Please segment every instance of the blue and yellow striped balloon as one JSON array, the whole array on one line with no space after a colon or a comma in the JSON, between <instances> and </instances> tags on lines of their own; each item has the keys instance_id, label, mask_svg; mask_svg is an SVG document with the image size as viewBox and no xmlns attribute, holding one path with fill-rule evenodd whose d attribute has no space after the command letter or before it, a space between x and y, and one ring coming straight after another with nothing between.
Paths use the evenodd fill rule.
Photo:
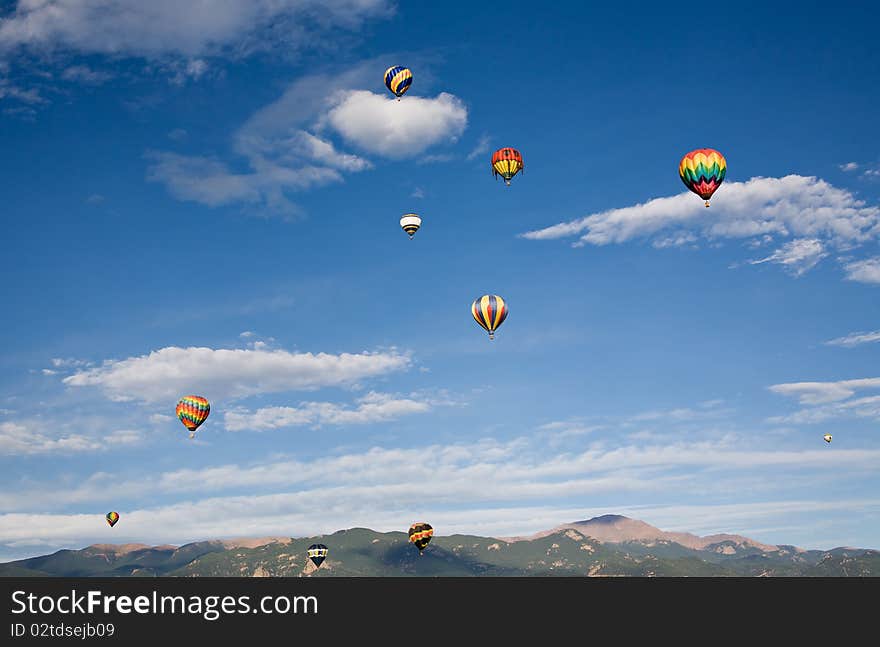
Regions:
<instances>
[{"instance_id":1,"label":"blue and yellow striped balloon","mask_svg":"<svg viewBox=\"0 0 880 647\"><path fill-rule=\"evenodd\" d=\"M408 90L412 82L413 75L409 69L401 66L392 66L386 70L384 78L386 87L399 98Z\"/></svg>"},{"instance_id":2,"label":"blue and yellow striped balloon","mask_svg":"<svg viewBox=\"0 0 880 647\"><path fill-rule=\"evenodd\" d=\"M494 332L505 320L509 312L508 307L505 301L502 297L495 295L485 295L473 301L472 308L472 314L476 322L488 332L490 340L494 339Z\"/></svg>"}]
</instances>

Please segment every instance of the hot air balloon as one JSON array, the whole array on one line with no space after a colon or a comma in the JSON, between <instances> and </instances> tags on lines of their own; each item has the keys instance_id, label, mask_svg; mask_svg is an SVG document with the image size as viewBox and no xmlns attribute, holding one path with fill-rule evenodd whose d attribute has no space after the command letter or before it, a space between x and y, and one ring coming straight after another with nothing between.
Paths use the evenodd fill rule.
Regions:
<instances>
[{"instance_id":1,"label":"hot air balloon","mask_svg":"<svg viewBox=\"0 0 880 647\"><path fill-rule=\"evenodd\" d=\"M524 168L522 155L517 149L506 147L498 150L493 153L491 163L493 174L497 179L499 175L504 178L506 186L510 186L510 179Z\"/></svg>"},{"instance_id":2,"label":"hot air balloon","mask_svg":"<svg viewBox=\"0 0 880 647\"><path fill-rule=\"evenodd\" d=\"M689 190L695 193L705 200L705 206L710 207L709 200L724 180L726 173L726 160L718 151L711 149L698 149L688 153L682 158L679 168L680 177Z\"/></svg>"},{"instance_id":3,"label":"hot air balloon","mask_svg":"<svg viewBox=\"0 0 880 647\"><path fill-rule=\"evenodd\" d=\"M316 567L320 567L327 556L328 552L328 548L322 544L313 544L308 549L308 557Z\"/></svg>"},{"instance_id":4,"label":"hot air balloon","mask_svg":"<svg viewBox=\"0 0 880 647\"><path fill-rule=\"evenodd\" d=\"M112 511L106 514L106 520L110 527L113 527L118 522L119 518L118 512Z\"/></svg>"},{"instance_id":5,"label":"hot air balloon","mask_svg":"<svg viewBox=\"0 0 880 647\"><path fill-rule=\"evenodd\" d=\"M823 437L826 443L830 443L832 440L832 435L828 433L826 433Z\"/></svg>"},{"instance_id":6,"label":"hot air balloon","mask_svg":"<svg viewBox=\"0 0 880 647\"><path fill-rule=\"evenodd\" d=\"M400 225L404 231L408 234L411 240L421 225L421 219L417 214L409 213L400 218Z\"/></svg>"},{"instance_id":7,"label":"hot air balloon","mask_svg":"<svg viewBox=\"0 0 880 647\"><path fill-rule=\"evenodd\" d=\"M418 548L420 556L432 537L433 533L433 529L430 524L422 522L416 522L408 529L409 541L413 543Z\"/></svg>"},{"instance_id":8,"label":"hot air balloon","mask_svg":"<svg viewBox=\"0 0 880 647\"><path fill-rule=\"evenodd\" d=\"M401 66L392 66L387 69L384 76L385 85L390 91L396 95L399 101L401 96L406 93L411 85L413 77L411 70Z\"/></svg>"},{"instance_id":9,"label":"hot air balloon","mask_svg":"<svg viewBox=\"0 0 880 647\"><path fill-rule=\"evenodd\" d=\"M192 395L181 397L176 407L176 415L184 425L190 432L190 438L193 438L197 429L207 418L210 412L210 404L204 397Z\"/></svg>"},{"instance_id":10,"label":"hot air balloon","mask_svg":"<svg viewBox=\"0 0 880 647\"><path fill-rule=\"evenodd\" d=\"M494 339L494 332L505 320L509 311L506 301L502 297L495 295L485 295L476 299L472 305L472 314L477 323L489 333L489 340Z\"/></svg>"}]
</instances>

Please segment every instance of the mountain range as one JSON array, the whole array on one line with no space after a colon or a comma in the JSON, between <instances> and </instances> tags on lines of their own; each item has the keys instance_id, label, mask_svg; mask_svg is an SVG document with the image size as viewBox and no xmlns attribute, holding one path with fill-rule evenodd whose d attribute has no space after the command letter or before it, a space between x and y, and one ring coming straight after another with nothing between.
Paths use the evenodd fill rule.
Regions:
<instances>
[{"instance_id":1,"label":"mountain range","mask_svg":"<svg viewBox=\"0 0 880 647\"><path fill-rule=\"evenodd\" d=\"M666 532L644 522L617 515L608 515L570 523L526 537L493 538L467 535L435 536L421 556L403 532L380 533L366 528L355 528L310 538L274 537L251 539L201 541L184 545L96 544L80 550L61 550L51 554L0 564L0 577L49 576L53 577L164 576L203 577L320 576L740 576L880 576L880 550L841 547L830 550L806 550L790 545L767 545L739 535L721 534L702 537L688 533ZM305 553L313 542L328 545L329 555L320 568L315 567Z\"/></svg>"}]
</instances>

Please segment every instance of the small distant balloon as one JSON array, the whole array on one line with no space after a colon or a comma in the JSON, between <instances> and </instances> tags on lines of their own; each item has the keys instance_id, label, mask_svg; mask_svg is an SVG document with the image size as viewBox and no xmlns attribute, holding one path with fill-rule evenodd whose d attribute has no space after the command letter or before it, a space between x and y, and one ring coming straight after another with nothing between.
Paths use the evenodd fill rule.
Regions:
<instances>
[{"instance_id":1,"label":"small distant balloon","mask_svg":"<svg viewBox=\"0 0 880 647\"><path fill-rule=\"evenodd\" d=\"M409 236L411 240L421 225L421 219L417 214L409 213L400 218L400 226Z\"/></svg>"},{"instance_id":2,"label":"small distant balloon","mask_svg":"<svg viewBox=\"0 0 880 647\"><path fill-rule=\"evenodd\" d=\"M681 179L687 188L705 200L705 206L710 207L709 200L724 180L727 168L726 161L721 153L713 149L697 149L686 154L680 162L679 171Z\"/></svg>"},{"instance_id":3,"label":"small distant balloon","mask_svg":"<svg viewBox=\"0 0 880 647\"><path fill-rule=\"evenodd\" d=\"M493 153L491 163L494 177L502 176L507 186L511 184L510 180L518 173L522 171L524 167L522 154L517 150L509 147L505 147L498 150Z\"/></svg>"},{"instance_id":4,"label":"small distant balloon","mask_svg":"<svg viewBox=\"0 0 880 647\"><path fill-rule=\"evenodd\" d=\"M422 522L416 522L408 529L409 541L411 542L418 548L420 555L430 541L433 535L433 529L430 524Z\"/></svg>"},{"instance_id":5,"label":"small distant balloon","mask_svg":"<svg viewBox=\"0 0 880 647\"><path fill-rule=\"evenodd\" d=\"M502 297L495 295L485 295L476 299L472 305L472 315L476 322L489 333L489 340L494 339L494 332L505 320L508 315L509 310L506 302Z\"/></svg>"},{"instance_id":6,"label":"small distant balloon","mask_svg":"<svg viewBox=\"0 0 880 647\"><path fill-rule=\"evenodd\" d=\"M210 411L210 405L207 399L200 396L189 395L181 397L176 407L176 415L184 425L190 432L190 438L193 438L198 427L208 418Z\"/></svg>"},{"instance_id":7,"label":"small distant balloon","mask_svg":"<svg viewBox=\"0 0 880 647\"><path fill-rule=\"evenodd\" d=\"M112 511L106 514L106 520L110 527L113 527L118 521L120 517L118 512Z\"/></svg>"},{"instance_id":8,"label":"small distant balloon","mask_svg":"<svg viewBox=\"0 0 880 647\"><path fill-rule=\"evenodd\" d=\"M407 91L411 87L413 76L411 70L402 66L391 66L386 71L384 77L385 85L399 100Z\"/></svg>"},{"instance_id":9,"label":"small distant balloon","mask_svg":"<svg viewBox=\"0 0 880 647\"><path fill-rule=\"evenodd\" d=\"M831 443L833 437L832 436L830 433L826 433L823 437L826 443Z\"/></svg>"},{"instance_id":10,"label":"small distant balloon","mask_svg":"<svg viewBox=\"0 0 880 647\"><path fill-rule=\"evenodd\" d=\"M308 557L317 568L319 568L326 558L329 552L327 546L320 544L313 544L308 549Z\"/></svg>"}]
</instances>

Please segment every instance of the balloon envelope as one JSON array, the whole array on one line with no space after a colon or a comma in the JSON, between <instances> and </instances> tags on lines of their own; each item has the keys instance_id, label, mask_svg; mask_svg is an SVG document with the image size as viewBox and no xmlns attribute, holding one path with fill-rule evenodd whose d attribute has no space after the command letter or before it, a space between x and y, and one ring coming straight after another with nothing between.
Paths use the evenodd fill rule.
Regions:
<instances>
[{"instance_id":1,"label":"balloon envelope","mask_svg":"<svg viewBox=\"0 0 880 647\"><path fill-rule=\"evenodd\" d=\"M725 178L727 167L725 158L717 151L713 149L698 149L688 153L682 158L679 168L680 178L687 188L705 200L708 208L710 199Z\"/></svg>"},{"instance_id":2,"label":"balloon envelope","mask_svg":"<svg viewBox=\"0 0 880 647\"><path fill-rule=\"evenodd\" d=\"M411 542L418 548L421 553L430 541L433 535L433 529L430 524L423 522L417 522L412 524L408 533L410 542Z\"/></svg>"},{"instance_id":3,"label":"balloon envelope","mask_svg":"<svg viewBox=\"0 0 880 647\"><path fill-rule=\"evenodd\" d=\"M181 398L176 407L176 414L184 426L191 432L195 432L198 427L206 420L210 412L210 405L207 399L200 396L188 395Z\"/></svg>"},{"instance_id":4,"label":"balloon envelope","mask_svg":"<svg viewBox=\"0 0 880 647\"><path fill-rule=\"evenodd\" d=\"M417 215L413 213L409 213L404 215L400 220L400 225L404 231L408 234L411 239L421 226L421 218Z\"/></svg>"},{"instance_id":5,"label":"balloon envelope","mask_svg":"<svg viewBox=\"0 0 880 647\"><path fill-rule=\"evenodd\" d=\"M472 315L476 322L488 332L490 339L494 339L494 332L504 321L507 318L509 311L506 301L501 297L497 295L485 295L476 299L472 305Z\"/></svg>"},{"instance_id":6,"label":"balloon envelope","mask_svg":"<svg viewBox=\"0 0 880 647\"><path fill-rule=\"evenodd\" d=\"M323 562L326 558L329 551L325 545L321 544L313 544L308 549L308 557L316 567L320 567Z\"/></svg>"},{"instance_id":7,"label":"balloon envelope","mask_svg":"<svg viewBox=\"0 0 880 647\"><path fill-rule=\"evenodd\" d=\"M107 523L112 527L118 522L119 516L118 512L112 511L106 514L106 519Z\"/></svg>"},{"instance_id":8,"label":"balloon envelope","mask_svg":"<svg viewBox=\"0 0 880 647\"><path fill-rule=\"evenodd\" d=\"M386 71L384 77L384 81L387 88L399 98L409 89L412 83L413 76L411 70L402 66L391 66Z\"/></svg>"},{"instance_id":9,"label":"balloon envelope","mask_svg":"<svg viewBox=\"0 0 880 647\"><path fill-rule=\"evenodd\" d=\"M493 153L491 163L493 174L496 178L500 175L505 181L506 185L510 185L510 179L524 168L522 155L518 150L508 147L500 149Z\"/></svg>"}]
</instances>

